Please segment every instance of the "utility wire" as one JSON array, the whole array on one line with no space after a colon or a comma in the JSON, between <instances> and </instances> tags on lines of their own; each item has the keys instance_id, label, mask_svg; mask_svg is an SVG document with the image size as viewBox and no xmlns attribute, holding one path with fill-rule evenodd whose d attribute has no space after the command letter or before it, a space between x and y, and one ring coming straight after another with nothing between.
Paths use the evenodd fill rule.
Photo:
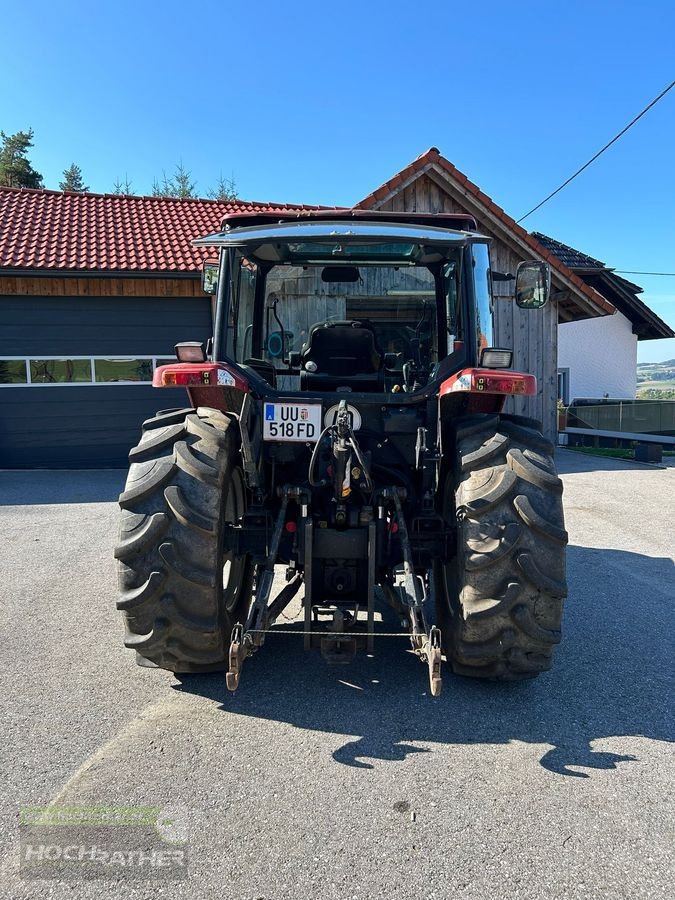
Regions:
<instances>
[{"instance_id":1,"label":"utility wire","mask_svg":"<svg viewBox=\"0 0 675 900\"><path fill-rule=\"evenodd\" d=\"M668 273L666 272L646 272L642 271L620 270L613 270L619 274L635 274L639 275L660 276L670 276L675 277L675 272Z\"/></svg>"},{"instance_id":2,"label":"utility wire","mask_svg":"<svg viewBox=\"0 0 675 900\"><path fill-rule=\"evenodd\" d=\"M673 81L646 107L626 126L587 162L563 183L539 203L517 221L517 225L542 206L558 193L580 174L624 134L661 99L675 86L675 81Z\"/></svg>"}]
</instances>

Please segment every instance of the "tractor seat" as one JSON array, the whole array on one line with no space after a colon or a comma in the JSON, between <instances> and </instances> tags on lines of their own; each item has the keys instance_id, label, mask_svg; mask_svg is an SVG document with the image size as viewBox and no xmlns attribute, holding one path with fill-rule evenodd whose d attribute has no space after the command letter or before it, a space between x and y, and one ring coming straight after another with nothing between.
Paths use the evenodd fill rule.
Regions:
<instances>
[{"instance_id":1,"label":"tractor seat","mask_svg":"<svg viewBox=\"0 0 675 900\"><path fill-rule=\"evenodd\" d=\"M316 324L311 328L307 342L300 352L301 380L301 390L334 391L345 388L355 391L384 391L384 357L377 345L374 330L370 324L361 321L341 320Z\"/></svg>"}]
</instances>

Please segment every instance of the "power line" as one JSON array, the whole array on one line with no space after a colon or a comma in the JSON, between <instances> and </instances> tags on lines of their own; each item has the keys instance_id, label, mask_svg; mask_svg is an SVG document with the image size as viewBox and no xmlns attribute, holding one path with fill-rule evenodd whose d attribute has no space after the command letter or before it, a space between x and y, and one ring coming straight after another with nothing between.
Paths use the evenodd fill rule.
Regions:
<instances>
[{"instance_id":1,"label":"power line","mask_svg":"<svg viewBox=\"0 0 675 900\"><path fill-rule=\"evenodd\" d=\"M639 275L660 276L671 276L675 277L675 272L668 273L666 272L646 272L642 271L620 270L613 270L619 274L635 274Z\"/></svg>"},{"instance_id":2,"label":"power line","mask_svg":"<svg viewBox=\"0 0 675 900\"><path fill-rule=\"evenodd\" d=\"M626 126L587 162L563 183L516 222L518 224L528 217L542 206L558 193L580 174L624 134L661 99L675 86L675 81L673 81L652 101Z\"/></svg>"}]
</instances>

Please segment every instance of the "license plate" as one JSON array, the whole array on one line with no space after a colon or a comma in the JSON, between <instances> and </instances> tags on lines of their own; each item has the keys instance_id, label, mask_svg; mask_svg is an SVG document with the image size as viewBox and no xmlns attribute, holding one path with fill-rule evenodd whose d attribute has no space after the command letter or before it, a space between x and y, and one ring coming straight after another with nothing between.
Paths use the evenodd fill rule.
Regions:
<instances>
[{"instance_id":1,"label":"license plate","mask_svg":"<svg viewBox=\"0 0 675 900\"><path fill-rule=\"evenodd\" d=\"M285 403L274 403L264 402L263 439L268 441L301 442L316 442L321 432L322 412L320 404Z\"/></svg>"}]
</instances>

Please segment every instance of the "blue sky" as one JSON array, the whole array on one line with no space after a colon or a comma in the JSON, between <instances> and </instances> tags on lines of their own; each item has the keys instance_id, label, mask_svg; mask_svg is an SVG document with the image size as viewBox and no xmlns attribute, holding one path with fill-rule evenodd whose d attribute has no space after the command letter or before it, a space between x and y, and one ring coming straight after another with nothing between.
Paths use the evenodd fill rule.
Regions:
<instances>
[{"instance_id":1,"label":"blue sky","mask_svg":"<svg viewBox=\"0 0 675 900\"><path fill-rule=\"evenodd\" d=\"M599 2L405 2L257 2L147 3L143 0L91 3L31 1L4 7L0 84L0 128L9 133L32 126L36 134L31 159L49 187L57 188L64 168L77 161L91 190L106 192L126 172L135 193L149 193L153 180L182 160L203 193L222 175L233 178L243 199L350 205L433 145L517 219L575 171L675 78L675 4L662 0ZM618 269L675 272L675 89L565 190L523 223L580 249ZM644 287L643 300L675 327L675 277L627 276ZM640 361L675 358L675 340L640 342Z\"/></svg>"}]
</instances>

